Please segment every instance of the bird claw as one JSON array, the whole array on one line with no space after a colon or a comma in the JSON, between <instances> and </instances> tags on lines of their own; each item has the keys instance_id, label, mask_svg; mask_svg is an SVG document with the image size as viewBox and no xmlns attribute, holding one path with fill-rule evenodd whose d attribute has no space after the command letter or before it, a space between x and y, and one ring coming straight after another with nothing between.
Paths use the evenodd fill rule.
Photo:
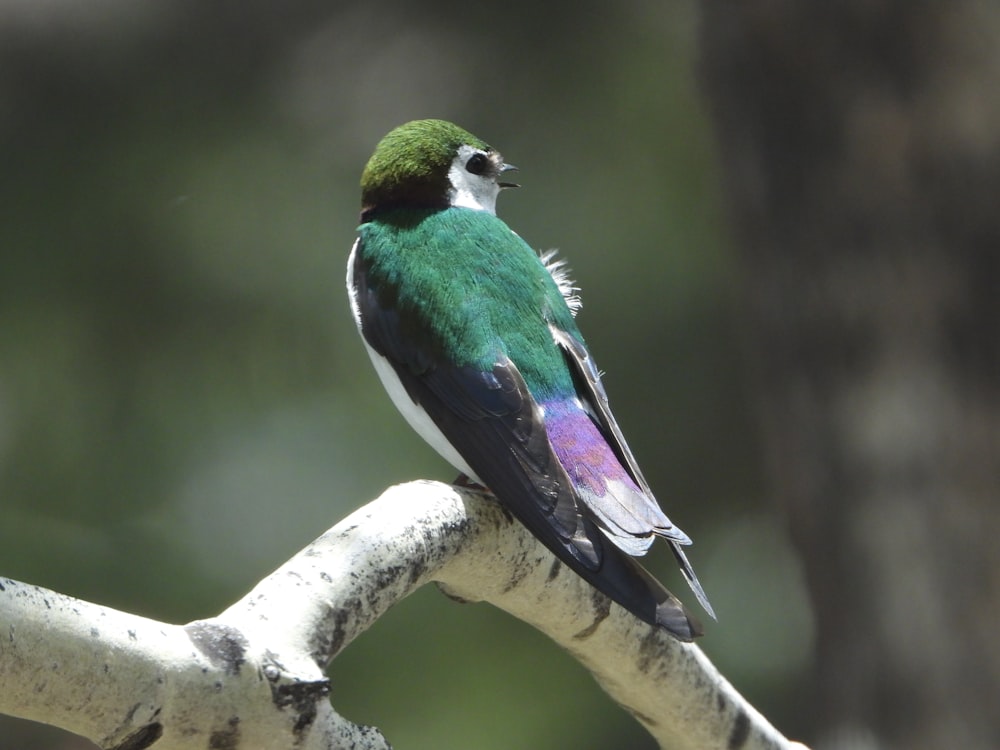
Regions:
<instances>
[{"instance_id":1,"label":"bird claw","mask_svg":"<svg viewBox=\"0 0 1000 750\"><path fill-rule=\"evenodd\" d=\"M469 478L466 474L462 473L453 481L453 485L463 488L492 494L488 488L481 484Z\"/></svg>"}]
</instances>

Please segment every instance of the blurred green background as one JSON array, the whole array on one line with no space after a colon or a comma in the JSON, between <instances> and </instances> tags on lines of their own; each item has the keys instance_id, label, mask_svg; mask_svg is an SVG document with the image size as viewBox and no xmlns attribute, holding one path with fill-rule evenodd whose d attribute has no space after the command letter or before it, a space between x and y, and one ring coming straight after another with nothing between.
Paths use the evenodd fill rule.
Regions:
<instances>
[{"instance_id":1,"label":"blurred green background","mask_svg":"<svg viewBox=\"0 0 1000 750\"><path fill-rule=\"evenodd\" d=\"M342 278L358 215L358 177L379 137L403 121L431 116L453 120L490 142L520 169L521 190L503 195L498 213L535 248L560 248L584 292L580 324L603 371L616 415L668 514L696 539L692 557L720 617L700 644L725 674L778 728L795 737L809 734L797 700L809 678L812 628L798 563L764 491L738 345L733 299L734 263L724 228L711 134L694 74L696 15L692 2L468 3L343 2L235 3L2 0L0 18L0 574L158 619L179 623L216 614L311 539L393 483L418 478L452 479L455 473L410 431L380 388L351 320ZM487 605L458 605L429 587L398 606L343 654L331 667L334 706L353 721L378 725L399 748L653 748L650 737L600 691L584 670L542 636ZM0 716L0 750L90 747L78 738ZM683 599L693 599L663 549L650 565Z\"/></svg>"}]
</instances>

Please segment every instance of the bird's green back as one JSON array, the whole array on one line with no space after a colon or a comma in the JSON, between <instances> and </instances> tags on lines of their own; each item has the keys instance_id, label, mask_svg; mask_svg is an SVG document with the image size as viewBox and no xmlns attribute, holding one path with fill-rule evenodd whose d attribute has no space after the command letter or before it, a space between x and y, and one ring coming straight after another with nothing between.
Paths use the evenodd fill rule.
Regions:
<instances>
[{"instance_id":1,"label":"bird's green back","mask_svg":"<svg viewBox=\"0 0 1000 750\"><path fill-rule=\"evenodd\" d=\"M573 387L572 378L548 328L549 322L583 340L559 289L535 252L501 220L490 213L462 208L449 208L441 210L399 209L379 215L378 219L361 225L359 230L371 285L378 290L381 305L395 309L400 317L401 332L417 341L433 355L462 366L470 365L488 371L502 354L512 359L538 400L569 393Z\"/></svg>"}]
</instances>

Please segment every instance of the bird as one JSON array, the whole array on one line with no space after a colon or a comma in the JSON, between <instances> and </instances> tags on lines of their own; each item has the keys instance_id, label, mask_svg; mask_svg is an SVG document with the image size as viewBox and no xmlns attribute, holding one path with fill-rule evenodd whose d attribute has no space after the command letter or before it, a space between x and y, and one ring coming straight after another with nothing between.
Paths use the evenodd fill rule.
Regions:
<instances>
[{"instance_id":1,"label":"bird","mask_svg":"<svg viewBox=\"0 0 1000 750\"><path fill-rule=\"evenodd\" d=\"M692 540L663 514L611 411L601 375L575 321L581 300L564 261L551 252L537 253L495 213L499 192L519 185L504 180L515 168L487 143L451 122L425 118L400 125L381 138L362 172L360 226L348 260L347 285L353 317L375 369L395 406L414 430L469 481L484 488L571 570L639 619L687 642L704 633L700 621L638 562L658 536L667 542L699 603L714 620L715 614L683 549Z\"/></svg>"}]
</instances>

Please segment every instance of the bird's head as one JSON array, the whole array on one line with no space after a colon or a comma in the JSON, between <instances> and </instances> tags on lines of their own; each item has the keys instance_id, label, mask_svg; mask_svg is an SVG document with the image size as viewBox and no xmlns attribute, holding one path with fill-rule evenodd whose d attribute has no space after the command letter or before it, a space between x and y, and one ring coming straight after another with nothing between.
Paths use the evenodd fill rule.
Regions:
<instances>
[{"instance_id":1,"label":"bird's head","mask_svg":"<svg viewBox=\"0 0 1000 750\"><path fill-rule=\"evenodd\" d=\"M441 208L459 206L495 213L496 199L501 189L518 185L500 181L501 174L517 169L504 162L502 156L485 142L450 122L430 119L409 122L394 129L381 140L365 168L361 178L363 219L387 208Z\"/></svg>"}]
</instances>

